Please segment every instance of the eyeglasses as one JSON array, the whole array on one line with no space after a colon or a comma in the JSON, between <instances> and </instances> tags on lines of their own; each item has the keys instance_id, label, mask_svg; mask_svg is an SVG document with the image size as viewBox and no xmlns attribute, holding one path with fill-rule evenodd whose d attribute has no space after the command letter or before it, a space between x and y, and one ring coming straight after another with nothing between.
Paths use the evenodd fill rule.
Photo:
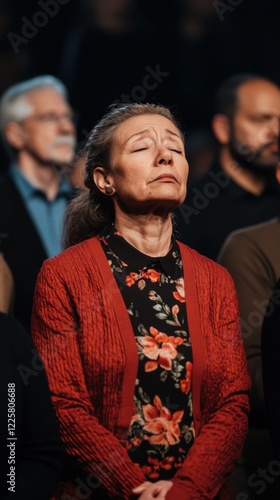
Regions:
<instances>
[{"instance_id":1,"label":"eyeglasses","mask_svg":"<svg viewBox=\"0 0 280 500\"><path fill-rule=\"evenodd\" d=\"M53 113L46 113L44 114L32 115L27 117L20 122L20 123L24 123L28 120L35 120L47 125L56 125L62 120L64 120L72 124L76 124L76 118L74 114L70 113L55 114Z\"/></svg>"}]
</instances>

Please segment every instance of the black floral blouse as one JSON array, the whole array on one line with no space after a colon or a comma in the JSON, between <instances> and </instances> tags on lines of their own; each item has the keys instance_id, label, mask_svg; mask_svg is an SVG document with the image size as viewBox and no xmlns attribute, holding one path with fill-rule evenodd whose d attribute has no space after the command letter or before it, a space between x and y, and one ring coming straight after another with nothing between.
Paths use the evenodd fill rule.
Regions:
<instances>
[{"instance_id":1,"label":"black floral blouse","mask_svg":"<svg viewBox=\"0 0 280 500\"><path fill-rule=\"evenodd\" d=\"M194 440L193 414L191 386L192 376L192 352L187 323L183 274L180 250L174 238L172 242L172 248L165 257L153 258L142 253L129 244L116 230L113 226L107 226L100 239L102 245L128 311L138 348L139 362L134 398L135 406L135 413L132 418L128 435L127 450L132 460L139 464L148 481L171 479L182 465Z\"/></svg>"}]
</instances>

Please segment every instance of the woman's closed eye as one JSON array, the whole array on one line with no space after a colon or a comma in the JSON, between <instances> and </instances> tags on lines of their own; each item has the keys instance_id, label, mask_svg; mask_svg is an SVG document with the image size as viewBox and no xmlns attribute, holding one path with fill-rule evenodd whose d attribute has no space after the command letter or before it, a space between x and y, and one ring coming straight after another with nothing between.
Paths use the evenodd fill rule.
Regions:
<instances>
[{"instance_id":1,"label":"woman's closed eye","mask_svg":"<svg viewBox=\"0 0 280 500\"><path fill-rule=\"evenodd\" d=\"M179 154L183 154L184 153L180 150L172 149L170 150Z\"/></svg>"},{"instance_id":2,"label":"woman's closed eye","mask_svg":"<svg viewBox=\"0 0 280 500\"><path fill-rule=\"evenodd\" d=\"M143 147L136 149L132 151L133 153L138 152L142 152L140 151L146 150L149 148L147 147ZM170 151L174 152L178 154L183 154L183 151L171 148L170 147Z\"/></svg>"}]
</instances>

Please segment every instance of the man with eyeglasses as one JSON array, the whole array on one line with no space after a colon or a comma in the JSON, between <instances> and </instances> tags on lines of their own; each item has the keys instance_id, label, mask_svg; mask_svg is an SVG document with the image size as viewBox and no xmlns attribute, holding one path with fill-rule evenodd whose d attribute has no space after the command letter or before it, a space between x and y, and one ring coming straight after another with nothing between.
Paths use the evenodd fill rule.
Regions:
<instances>
[{"instance_id":1,"label":"man with eyeglasses","mask_svg":"<svg viewBox=\"0 0 280 500\"><path fill-rule=\"evenodd\" d=\"M34 288L38 272L44 260L57 254L62 250L61 240L64 211L70 199L76 194L68 179L67 171L73 162L76 144L76 130L71 107L67 99L67 90L61 81L50 75L43 75L14 85L6 90L0 101L0 127L4 143L12 160L7 172L0 177L0 234L4 235L2 243L3 252L14 278L15 290L14 314L29 331Z\"/></svg>"}]
</instances>

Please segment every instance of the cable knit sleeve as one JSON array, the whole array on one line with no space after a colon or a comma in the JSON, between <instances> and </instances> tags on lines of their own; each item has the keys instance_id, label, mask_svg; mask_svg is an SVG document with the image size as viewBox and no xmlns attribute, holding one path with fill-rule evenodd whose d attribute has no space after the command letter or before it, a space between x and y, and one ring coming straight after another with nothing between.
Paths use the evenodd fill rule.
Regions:
<instances>
[{"instance_id":1,"label":"cable knit sleeve","mask_svg":"<svg viewBox=\"0 0 280 500\"><path fill-rule=\"evenodd\" d=\"M32 319L32 331L33 339L44 363L52 396L52 400L60 425L60 432L68 453L74 457L77 462L87 474L89 488L93 496L101 490L110 497L126 499L130 498L132 489L145 480L140 470L129 458L125 449L112 432L99 423L93 403L89 393L89 384L85 377L85 371L83 353L86 348L89 352L94 346L94 340L89 346L80 333L83 328L76 305L76 299L68 288L69 279L65 279L65 270L60 272L60 261L54 267L51 260L44 263L39 274L36 287ZM68 271L68 277L76 273L72 261ZM104 408L104 413L108 413L110 409ZM73 478L79 487L78 478ZM97 391L104 390L97 386ZM89 332L93 338L94 332ZM94 299L91 300L94 308Z\"/></svg>"},{"instance_id":2,"label":"cable knit sleeve","mask_svg":"<svg viewBox=\"0 0 280 500\"><path fill-rule=\"evenodd\" d=\"M244 349L240 333L239 314L236 292L231 277L225 269L211 261L200 257L195 264L200 323L197 327L201 332L204 339L207 366L202 383L201 403L201 429L182 467L177 473L173 480L174 484L167 496L166 500L198 500L219 498L224 499L229 499L228 478L234 464L240 455L247 430L248 422L250 381L247 371L247 366ZM194 320L190 328L191 336L196 334L196 324Z\"/></svg>"}]
</instances>

